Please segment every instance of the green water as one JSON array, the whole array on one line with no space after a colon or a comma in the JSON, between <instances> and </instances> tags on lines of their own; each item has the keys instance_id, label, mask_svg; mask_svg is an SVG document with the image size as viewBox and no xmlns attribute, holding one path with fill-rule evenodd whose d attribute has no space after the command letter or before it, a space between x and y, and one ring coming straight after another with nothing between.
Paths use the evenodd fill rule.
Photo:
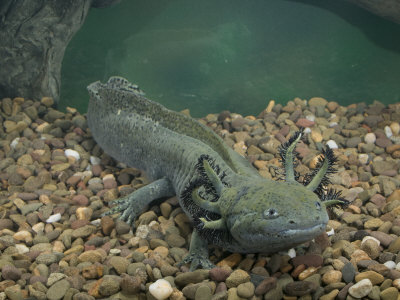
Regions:
<instances>
[{"instance_id":1,"label":"green water","mask_svg":"<svg viewBox=\"0 0 400 300\"><path fill-rule=\"evenodd\" d=\"M157 101L174 110L190 109L192 115L197 117L226 110L247 115L257 115L267 104L270 98L281 104L298 97L305 99L318 96L347 105L351 103L379 101L386 103L400 102L400 25L389 22L343 1L238 0L157 0L137 1L125 0L111 8L91 10L84 25L68 46L63 63L60 109L70 105L85 113L88 99L86 86L93 81L106 81L110 76L120 75L139 85L149 98Z\"/></svg>"}]
</instances>

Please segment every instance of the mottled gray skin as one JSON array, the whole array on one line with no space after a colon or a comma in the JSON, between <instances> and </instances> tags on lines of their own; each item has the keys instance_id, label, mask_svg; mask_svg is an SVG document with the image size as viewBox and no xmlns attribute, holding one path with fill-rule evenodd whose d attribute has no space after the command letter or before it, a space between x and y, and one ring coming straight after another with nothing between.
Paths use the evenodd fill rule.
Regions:
<instances>
[{"instance_id":1,"label":"mottled gray skin","mask_svg":"<svg viewBox=\"0 0 400 300\"><path fill-rule=\"evenodd\" d=\"M124 219L132 223L150 201L162 197L177 196L183 209L196 225L192 238L190 254L184 262L192 262L192 269L201 266L206 268L213 266L208 260L207 244L215 244L232 252L249 253L270 253L289 248L307 241L324 232L328 219L325 207L317 195L311 190L294 180L278 182L261 177L255 169L241 156L225 145L221 139L212 130L186 115L169 110L159 104L145 98L138 88L121 77L113 77L106 83L95 82L88 86L90 97L87 117L89 127L94 138L104 151L116 159L130 166L144 170L153 183L138 190L124 199L117 201L120 205L111 212L121 211ZM214 203L207 199L207 192L201 193L203 201L196 200L198 193L194 192L193 202L196 206L214 213L214 217L194 216L193 209L189 209L187 203L183 196L190 183L201 177L197 166L200 157L205 154L215 162L213 168L206 162L204 166L206 175L217 191L218 199ZM222 181L218 176L215 165L226 174Z\"/></svg>"}]
</instances>

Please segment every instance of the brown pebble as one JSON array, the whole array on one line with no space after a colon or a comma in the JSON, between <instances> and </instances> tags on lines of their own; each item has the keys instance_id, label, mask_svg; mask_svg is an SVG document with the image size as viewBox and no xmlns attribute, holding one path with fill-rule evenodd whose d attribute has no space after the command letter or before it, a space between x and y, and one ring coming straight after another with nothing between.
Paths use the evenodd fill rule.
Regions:
<instances>
[{"instance_id":1,"label":"brown pebble","mask_svg":"<svg viewBox=\"0 0 400 300\"><path fill-rule=\"evenodd\" d=\"M303 296L309 294L310 294L315 291L316 287L316 286L314 282L304 281L296 281L292 282L289 282L284 288L285 293L286 293L291 296Z\"/></svg>"},{"instance_id":2,"label":"brown pebble","mask_svg":"<svg viewBox=\"0 0 400 300\"><path fill-rule=\"evenodd\" d=\"M291 261L294 267L296 267L300 265L301 264L303 264L309 267L318 267L322 266L323 262L323 260L322 256L315 254L305 254L307 255L303 255L297 256L291 259Z\"/></svg>"},{"instance_id":3,"label":"brown pebble","mask_svg":"<svg viewBox=\"0 0 400 300\"><path fill-rule=\"evenodd\" d=\"M276 287L277 279L274 277L269 277L260 282L262 283L260 283L256 288L255 291L255 295L262 295L266 293L270 290Z\"/></svg>"},{"instance_id":4,"label":"brown pebble","mask_svg":"<svg viewBox=\"0 0 400 300\"><path fill-rule=\"evenodd\" d=\"M317 273L319 268L314 267L310 267L300 273L298 276L299 281L300 280L304 280L312 275Z\"/></svg>"},{"instance_id":5,"label":"brown pebble","mask_svg":"<svg viewBox=\"0 0 400 300\"><path fill-rule=\"evenodd\" d=\"M310 121L307 119L303 118L299 118L296 123L296 126L301 127L310 127L314 125L315 123L316 122Z\"/></svg>"},{"instance_id":6,"label":"brown pebble","mask_svg":"<svg viewBox=\"0 0 400 300\"><path fill-rule=\"evenodd\" d=\"M355 281L358 282L364 279L368 279L373 283L371 284L376 285L381 283L384 281L384 277L380 274L374 271L366 271L361 273L360 273L355 276Z\"/></svg>"},{"instance_id":7,"label":"brown pebble","mask_svg":"<svg viewBox=\"0 0 400 300\"><path fill-rule=\"evenodd\" d=\"M238 253L233 253L216 264L216 265L220 267L227 266L231 268L232 268L237 265L238 265L242 258L242 255Z\"/></svg>"},{"instance_id":8,"label":"brown pebble","mask_svg":"<svg viewBox=\"0 0 400 300\"><path fill-rule=\"evenodd\" d=\"M342 274L340 271L334 270L329 270L322 276L322 280L326 285L334 283L340 282L342 278Z\"/></svg>"},{"instance_id":9,"label":"brown pebble","mask_svg":"<svg viewBox=\"0 0 400 300\"><path fill-rule=\"evenodd\" d=\"M306 269L306 265L302 264L300 265L299 265L292 271L291 275L293 278L297 278L299 274L305 270Z\"/></svg>"},{"instance_id":10,"label":"brown pebble","mask_svg":"<svg viewBox=\"0 0 400 300\"><path fill-rule=\"evenodd\" d=\"M111 231L115 228L115 224L113 219L109 216L105 216L101 218L101 226L102 230L105 235L110 235Z\"/></svg>"},{"instance_id":11,"label":"brown pebble","mask_svg":"<svg viewBox=\"0 0 400 300\"><path fill-rule=\"evenodd\" d=\"M88 198L84 195L80 194L79 195L75 195L72 199L72 201L75 205L82 206L88 206L89 202Z\"/></svg>"}]
</instances>

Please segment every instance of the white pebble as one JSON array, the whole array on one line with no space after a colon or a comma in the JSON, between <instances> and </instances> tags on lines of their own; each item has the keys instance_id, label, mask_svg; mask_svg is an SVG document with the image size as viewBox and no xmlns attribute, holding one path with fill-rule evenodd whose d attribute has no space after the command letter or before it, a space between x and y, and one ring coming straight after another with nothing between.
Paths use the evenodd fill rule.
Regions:
<instances>
[{"instance_id":1,"label":"white pebble","mask_svg":"<svg viewBox=\"0 0 400 300\"><path fill-rule=\"evenodd\" d=\"M101 219L96 219L90 222L92 225L99 226L101 223Z\"/></svg>"},{"instance_id":2,"label":"white pebble","mask_svg":"<svg viewBox=\"0 0 400 300\"><path fill-rule=\"evenodd\" d=\"M87 178L92 178L93 176L93 174L91 170L87 170L83 172L82 173L82 177L83 175L82 179Z\"/></svg>"},{"instance_id":3,"label":"white pebble","mask_svg":"<svg viewBox=\"0 0 400 300\"><path fill-rule=\"evenodd\" d=\"M16 149L15 148L19 142L20 138L19 137L15 138L10 144L10 146L12 149Z\"/></svg>"},{"instance_id":4,"label":"white pebble","mask_svg":"<svg viewBox=\"0 0 400 300\"><path fill-rule=\"evenodd\" d=\"M338 147L337 143L333 140L329 140L326 142L326 146L327 145L332 149L338 149Z\"/></svg>"},{"instance_id":5,"label":"white pebble","mask_svg":"<svg viewBox=\"0 0 400 300\"><path fill-rule=\"evenodd\" d=\"M396 265L397 264L393 261L387 261L383 264L389 269L395 269Z\"/></svg>"},{"instance_id":6,"label":"white pebble","mask_svg":"<svg viewBox=\"0 0 400 300\"><path fill-rule=\"evenodd\" d=\"M391 128L389 126L385 126L384 129L385 134L387 138L391 138L393 134Z\"/></svg>"},{"instance_id":7,"label":"white pebble","mask_svg":"<svg viewBox=\"0 0 400 300\"><path fill-rule=\"evenodd\" d=\"M307 128L304 128L304 134L310 134L311 133L311 129L309 127L305 127Z\"/></svg>"},{"instance_id":8,"label":"white pebble","mask_svg":"<svg viewBox=\"0 0 400 300\"><path fill-rule=\"evenodd\" d=\"M400 269L400 261L399 263L397 263L395 268L398 272Z\"/></svg>"},{"instance_id":9,"label":"white pebble","mask_svg":"<svg viewBox=\"0 0 400 300\"><path fill-rule=\"evenodd\" d=\"M35 224L32 226L32 230L36 232L37 234L43 232L44 230L45 224L42 222Z\"/></svg>"},{"instance_id":10,"label":"white pebble","mask_svg":"<svg viewBox=\"0 0 400 300\"><path fill-rule=\"evenodd\" d=\"M371 291L373 287L372 283L371 283L370 279L364 279L351 286L348 291L350 295L358 299L367 296Z\"/></svg>"},{"instance_id":11,"label":"white pebble","mask_svg":"<svg viewBox=\"0 0 400 300\"><path fill-rule=\"evenodd\" d=\"M80 154L75 150L71 149L66 149L64 152L66 157L72 157L76 159L77 160L81 159L80 158Z\"/></svg>"},{"instance_id":12,"label":"white pebble","mask_svg":"<svg viewBox=\"0 0 400 300\"><path fill-rule=\"evenodd\" d=\"M364 137L364 139L365 143L370 144L374 144L376 140L376 135L373 133L367 133Z\"/></svg>"},{"instance_id":13,"label":"white pebble","mask_svg":"<svg viewBox=\"0 0 400 300\"><path fill-rule=\"evenodd\" d=\"M94 156L90 156L90 163L93 165L99 165L101 161L101 159L99 158Z\"/></svg>"},{"instance_id":14,"label":"white pebble","mask_svg":"<svg viewBox=\"0 0 400 300\"><path fill-rule=\"evenodd\" d=\"M333 227L332 229L326 232L328 236L333 236L335 232Z\"/></svg>"},{"instance_id":15,"label":"white pebble","mask_svg":"<svg viewBox=\"0 0 400 300\"><path fill-rule=\"evenodd\" d=\"M110 249L109 253L112 255L117 255L121 253L121 249L113 248L114 249Z\"/></svg>"},{"instance_id":16,"label":"white pebble","mask_svg":"<svg viewBox=\"0 0 400 300\"><path fill-rule=\"evenodd\" d=\"M106 180L110 179L115 180L115 178L113 174L106 174L103 178L103 182Z\"/></svg>"},{"instance_id":17,"label":"white pebble","mask_svg":"<svg viewBox=\"0 0 400 300\"><path fill-rule=\"evenodd\" d=\"M358 161L361 162L359 163L364 165L368 163L369 156L367 155L369 154L361 153L358 156Z\"/></svg>"},{"instance_id":18,"label":"white pebble","mask_svg":"<svg viewBox=\"0 0 400 300\"><path fill-rule=\"evenodd\" d=\"M161 300L166 299L172 294L173 290L171 285L167 280L163 279L158 279L156 282L152 283L149 287L149 291L156 299Z\"/></svg>"},{"instance_id":19,"label":"white pebble","mask_svg":"<svg viewBox=\"0 0 400 300\"><path fill-rule=\"evenodd\" d=\"M361 247L367 240L372 240L376 242L378 246L380 245L380 241L377 239L371 236L366 236L362 239L361 243Z\"/></svg>"},{"instance_id":20,"label":"white pebble","mask_svg":"<svg viewBox=\"0 0 400 300\"><path fill-rule=\"evenodd\" d=\"M339 124L336 122L330 122L329 125L330 128L334 127Z\"/></svg>"},{"instance_id":21,"label":"white pebble","mask_svg":"<svg viewBox=\"0 0 400 300\"><path fill-rule=\"evenodd\" d=\"M17 251L19 254L23 254L28 252L31 250L24 244L16 244L15 247Z\"/></svg>"},{"instance_id":22,"label":"white pebble","mask_svg":"<svg viewBox=\"0 0 400 300\"><path fill-rule=\"evenodd\" d=\"M296 257L296 252L294 248L290 248L292 249L289 249L287 253L289 257L293 258Z\"/></svg>"},{"instance_id":23,"label":"white pebble","mask_svg":"<svg viewBox=\"0 0 400 300\"><path fill-rule=\"evenodd\" d=\"M46 220L47 223L51 223L59 221L61 218L61 214L59 213L52 215Z\"/></svg>"},{"instance_id":24,"label":"white pebble","mask_svg":"<svg viewBox=\"0 0 400 300\"><path fill-rule=\"evenodd\" d=\"M307 114L306 119L313 122L315 121L315 116L311 114L309 115L308 116Z\"/></svg>"}]
</instances>

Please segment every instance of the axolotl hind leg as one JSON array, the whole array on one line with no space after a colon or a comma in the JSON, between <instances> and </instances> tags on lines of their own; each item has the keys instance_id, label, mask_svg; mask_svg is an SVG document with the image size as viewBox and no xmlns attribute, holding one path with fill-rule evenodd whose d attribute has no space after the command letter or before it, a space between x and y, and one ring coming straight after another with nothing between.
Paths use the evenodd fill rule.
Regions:
<instances>
[{"instance_id":1,"label":"axolotl hind leg","mask_svg":"<svg viewBox=\"0 0 400 300\"><path fill-rule=\"evenodd\" d=\"M128 195L124 197L115 200L110 203L117 205L112 208L103 214L103 216L117 213L121 213L119 218L124 221L131 225L132 225L137 217L145 210L146 206L150 204L154 200L165 197L171 197L175 195L174 189L170 181L165 178L161 178L147 185L142 187Z\"/></svg>"}]
</instances>

